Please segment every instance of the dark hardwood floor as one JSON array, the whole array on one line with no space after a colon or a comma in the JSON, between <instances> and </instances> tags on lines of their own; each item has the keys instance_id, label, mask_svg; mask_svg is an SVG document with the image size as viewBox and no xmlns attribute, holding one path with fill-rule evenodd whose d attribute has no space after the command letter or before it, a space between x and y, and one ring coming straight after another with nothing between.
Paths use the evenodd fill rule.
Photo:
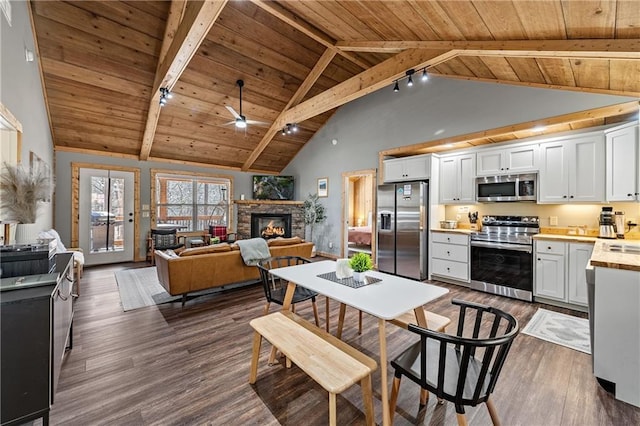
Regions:
<instances>
[{"instance_id":1,"label":"dark hardwood floor","mask_svg":"<svg viewBox=\"0 0 640 426\"><path fill-rule=\"evenodd\" d=\"M52 425L201 425L324 425L328 418L328 398L326 392L298 369L266 365L269 345L263 345L257 384L248 385L252 332L248 322L262 313L264 298L260 285L252 285L190 300L183 309L179 302L123 312L114 275L115 270L149 265L143 263L87 268L82 281L82 294L75 304L74 347L66 356L51 415ZM640 409L616 400L599 386L591 372L591 359L588 355L520 333L516 339L494 393L494 401L504 425L640 425ZM418 413L419 389L405 378L402 383L394 424L456 425L455 408L449 403L439 407L432 396L425 409ZM454 297L492 305L515 314L523 328L541 304L530 304L474 291L454 285L442 284L452 292L429 306L431 310L454 319L458 312L449 302ZM378 360L377 321L365 315L362 335L357 335L357 312L348 309L344 340ZM355 386L338 397L338 424L364 424L360 388ZM387 329L389 358L393 358L416 339L412 333L390 325ZM486 407L482 405L466 411L471 425L491 424ZM380 377L377 371L373 383L376 420L381 420ZM310 304L301 304L297 313L312 319ZM336 324L338 303L332 304L332 333ZM390 367L389 381L394 373Z\"/></svg>"}]
</instances>

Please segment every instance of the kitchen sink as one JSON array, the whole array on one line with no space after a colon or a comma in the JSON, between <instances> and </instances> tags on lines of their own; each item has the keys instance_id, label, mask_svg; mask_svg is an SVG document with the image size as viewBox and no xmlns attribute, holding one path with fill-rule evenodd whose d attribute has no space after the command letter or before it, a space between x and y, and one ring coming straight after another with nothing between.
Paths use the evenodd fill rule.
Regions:
<instances>
[{"instance_id":1,"label":"kitchen sink","mask_svg":"<svg viewBox=\"0 0 640 426\"><path fill-rule=\"evenodd\" d=\"M623 253L636 254L640 254L640 244L635 244L629 243L625 244L621 243L612 243L610 244L606 244L605 247L608 251L613 252Z\"/></svg>"}]
</instances>

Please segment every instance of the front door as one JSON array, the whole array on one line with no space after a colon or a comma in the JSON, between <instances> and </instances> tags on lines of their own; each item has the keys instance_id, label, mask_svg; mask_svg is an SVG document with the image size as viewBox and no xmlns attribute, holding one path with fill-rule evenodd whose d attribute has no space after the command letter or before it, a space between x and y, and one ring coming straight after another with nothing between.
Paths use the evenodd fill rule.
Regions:
<instances>
[{"instance_id":1,"label":"front door","mask_svg":"<svg viewBox=\"0 0 640 426\"><path fill-rule=\"evenodd\" d=\"M135 181L133 172L117 170L81 168L79 175L79 245L83 249L86 265L92 265L134 261L134 241L135 237L134 228L134 205Z\"/></svg>"}]
</instances>

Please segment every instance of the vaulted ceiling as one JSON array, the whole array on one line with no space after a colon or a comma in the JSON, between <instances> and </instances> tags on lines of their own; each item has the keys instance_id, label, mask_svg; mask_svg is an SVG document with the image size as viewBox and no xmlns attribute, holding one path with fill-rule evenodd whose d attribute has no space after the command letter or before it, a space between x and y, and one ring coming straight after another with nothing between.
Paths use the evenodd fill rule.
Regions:
<instances>
[{"instance_id":1,"label":"vaulted ceiling","mask_svg":"<svg viewBox=\"0 0 640 426\"><path fill-rule=\"evenodd\" d=\"M55 149L165 161L266 172L280 172L339 106L391 84L411 68L452 78L640 97L640 7L637 0L457 1L306 1L170 1L30 1ZM238 80L243 79L242 114L252 120L246 129L236 129L230 108L240 112ZM164 107L159 107L160 88L169 88L173 96ZM298 123L299 132L288 134L280 133L287 123Z\"/></svg>"}]
</instances>

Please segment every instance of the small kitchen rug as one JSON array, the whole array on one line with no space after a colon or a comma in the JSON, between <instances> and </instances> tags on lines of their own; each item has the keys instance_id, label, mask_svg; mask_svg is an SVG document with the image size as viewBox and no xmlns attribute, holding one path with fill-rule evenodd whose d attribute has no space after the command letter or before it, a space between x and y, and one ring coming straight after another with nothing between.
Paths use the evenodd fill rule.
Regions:
<instances>
[{"instance_id":1,"label":"small kitchen rug","mask_svg":"<svg viewBox=\"0 0 640 426\"><path fill-rule=\"evenodd\" d=\"M525 334L579 351L590 354L590 333L588 319L580 318L573 316L539 308L521 332Z\"/></svg>"}]
</instances>

